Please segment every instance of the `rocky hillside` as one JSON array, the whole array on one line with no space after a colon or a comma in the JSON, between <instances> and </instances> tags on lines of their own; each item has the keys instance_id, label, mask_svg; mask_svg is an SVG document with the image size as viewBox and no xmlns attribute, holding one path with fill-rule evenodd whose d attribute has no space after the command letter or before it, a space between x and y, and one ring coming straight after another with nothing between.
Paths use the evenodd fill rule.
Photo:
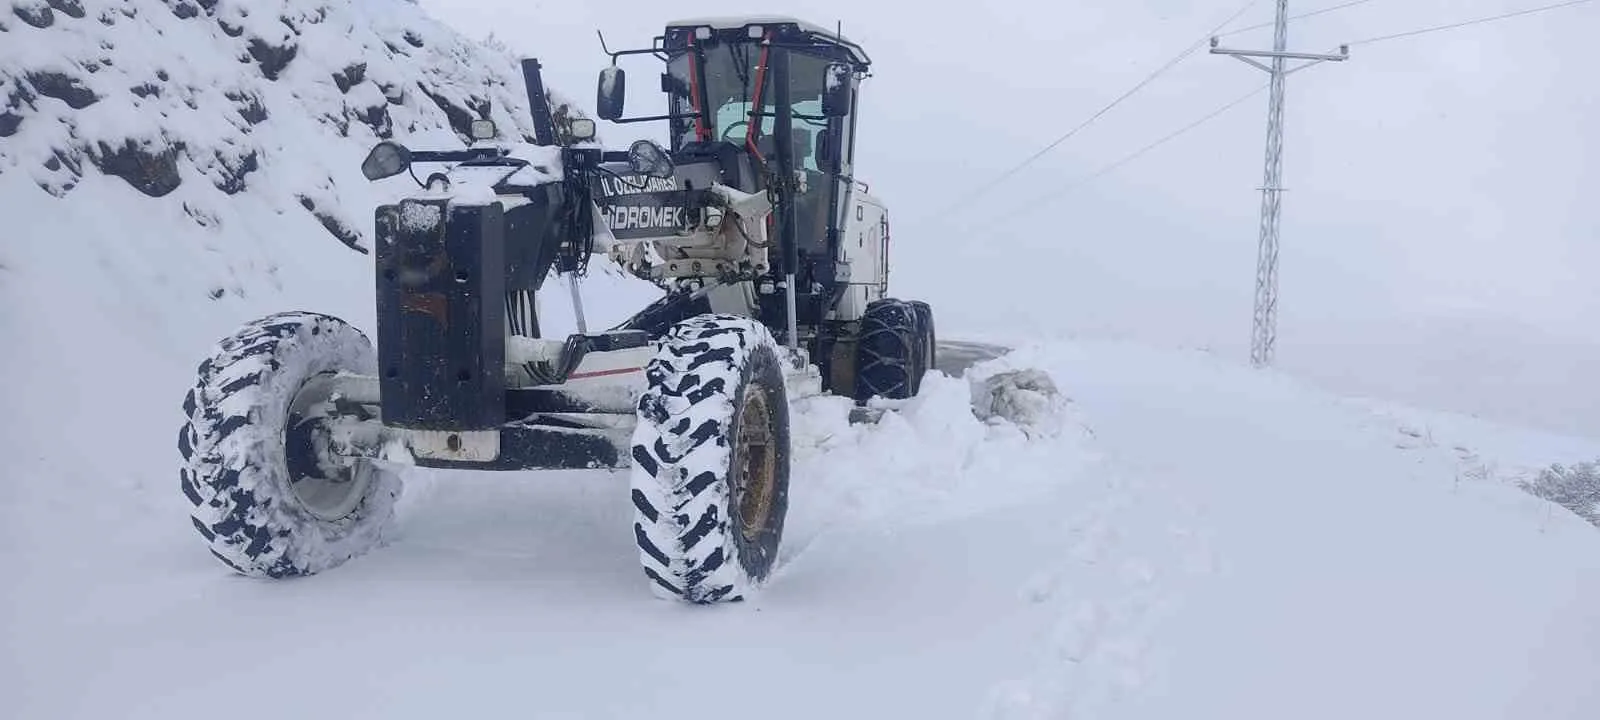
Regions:
<instances>
[{"instance_id":1,"label":"rocky hillside","mask_svg":"<svg viewBox=\"0 0 1600 720\"><path fill-rule=\"evenodd\" d=\"M138 193L179 206L194 223L206 228L226 221L228 199L245 194L279 212L309 213L342 243L363 250L368 242L370 203L358 165L363 152L379 139L399 136L416 143L464 144L471 120L490 117L507 133L532 139L522 75L515 58L457 35L406 0L9 0L9 11L0 16L0 175L25 174L42 194L37 198L6 197L6 202L43 203L46 195L70 201L87 172L117 177Z\"/></svg>"}]
</instances>

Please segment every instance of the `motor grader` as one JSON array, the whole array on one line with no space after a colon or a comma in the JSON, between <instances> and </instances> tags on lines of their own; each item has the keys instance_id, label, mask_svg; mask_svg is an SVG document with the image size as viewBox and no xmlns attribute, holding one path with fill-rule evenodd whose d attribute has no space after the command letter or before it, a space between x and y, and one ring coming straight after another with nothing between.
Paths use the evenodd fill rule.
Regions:
<instances>
[{"instance_id":1,"label":"motor grader","mask_svg":"<svg viewBox=\"0 0 1600 720\"><path fill-rule=\"evenodd\" d=\"M594 120L571 118L558 143L537 60L522 62L537 142L499 142L493 123L479 120L465 149L415 150L393 141L378 143L362 166L371 181L434 167L412 196L375 209L375 341L342 319L312 312L284 312L252 321L219 343L184 400L181 482L198 532L218 560L244 575L279 578L326 571L377 546L390 524L406 466L493 471L616 469L629 472L634 535L645 577L660 596L701 604L741 599L768 577L782 539L790 486L790 405L798 398L827 392L866 402L911 397L934 360L934 325L929 305L888 296L890 234L887 210L855 174L860 91L872 63L863 49L838 33L789 17L746 17L671 22L648 48L614 51L597 84L597 116L616 123L664 122L667 141L640 140L624 151L596 144ZM612 328L587 328L579 282L590 259L602 257L661 287L662 297ZM625 116L626 73L620 60L658 59L665 114ZM544 337L539 314L551 278L566 281L579 328L565 337Z\"/></svg>"}]
</instances>

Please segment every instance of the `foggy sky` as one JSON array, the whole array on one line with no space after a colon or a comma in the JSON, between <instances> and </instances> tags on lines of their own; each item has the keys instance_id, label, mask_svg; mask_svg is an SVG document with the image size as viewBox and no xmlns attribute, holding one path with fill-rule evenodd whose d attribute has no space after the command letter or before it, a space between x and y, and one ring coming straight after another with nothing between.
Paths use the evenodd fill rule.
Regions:
<instances>
[{"instance_id":1,"label":"foggy sky","mask_svg":"<svg viewBox=\"0 0 1600 720\"><path fill-rule=\"evenodd\" d=\"M429 12L473 37L496 36L517 51L542 59L550 85L593 109L595 74L606 62L595 29L615 48L646 46L669 19L774 11L842 30L872 54L875 74L865 83L858 141L858 176L890 205L895 244L894 291L933 300L946 336L990 332L1111 335L1248 357L1266 111L1265 93L1117 171L1016 212L1019 205L1099 169L1265 82L1265 72L1202 50L996 190L973 200L972 190L1087 118L1238 9L1243 0L1107 2L1044 1L955 6L799 0L763 9L725 0L686 4L616 0L602 4L509 0L422 0ZM1279 343L1281 366L1342 387L1600 435L1600 382L1582 372L1600 365L1600 242L1600 158L1592 128L1600 128L1600 64L1583 42L1600 32L1599 2L1463 29L1351 48L1351 60L1306 69L1288 79ZM1321 53L1345 42L1547 4L1544 0L1379 0L1293 24L1290 48ZM657 111L654 60L630 59L629 115ZM609 144L666 135L662 126L600 124ZM1269 28L1224 38L1227 46L1266 48ZM1232 28L1271 20L1272 2L1262 0ZM1339 4L1294 0L1291 13Z\"/></svg>"}]
</instances>

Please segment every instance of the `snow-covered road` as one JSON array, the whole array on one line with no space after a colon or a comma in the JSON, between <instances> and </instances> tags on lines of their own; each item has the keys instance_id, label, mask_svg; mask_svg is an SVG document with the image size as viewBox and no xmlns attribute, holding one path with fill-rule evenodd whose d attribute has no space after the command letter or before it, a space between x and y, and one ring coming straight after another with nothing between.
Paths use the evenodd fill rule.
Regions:
<instances>
[{"instance_id":1,"label":"snow-covered road","mask_svg":"<svg viewBox=\"0 0 1600 720\"><path fill-rule=\"evenodd\" d=\"M1125 575L1137 578L1150 608L1131 630L1107 630L1101 615L1130 612L1089 597L1070 600L1084 620L1067 624L1068 635L1097 632L1118 649L1120 669L1106 682L1062 686L1046 702L1050 717L1143 718L1591 718L1600 696L1592 680L1600 664L1600 532L1496 481L1462 479L1454 454L1398 447L1395 425L1291 381L1205 358L1110 346L1025 353L1014 362L1039 361L1066 376L1112 472L1139 489L1126 500L1141 505L1170 504L1183 524L1162 528L1157 522L1173 513L1138 511L1111 531L1112 542L1147 543L1166 532L1186 548L1160 561L1131 546L1106 553ZM1062 673L1079 671L1074 650L1057 667ZM1124 702L1114 709L1098 703L1119 690Z\"/></svg>"},{"instance_id":2,"label":"snow-covered road","mask_svg":"<svg viewBox=\"0 0 1600 720\"><path fill-rule=\"evenodd\" d=\"M1112 718L1582 718L1595 706L1600 653L1600 532L1498 482L1456 482L1454 456L1395 446L1392 421L1292 383L1209 359L1109 345L1053 345L978 364L977 373L1011 366L1047 368L1074 401L1061 437L1030 442L1010 427L985 427L967 412L967 382L933 375L922 398L876 425L849 425L845 403L817 399L801 409L794 508L782 566L766 593L743 605L693 609L652 599L634 560L624 476L599 473L524 475L418 472L411 475L399 534L389 547L321 576L276 584L230 577L191 535L177 494L136 496L122 509L66 485L25 496L33 504L5 510L17 541L0 550L0 568L8 579L0 715L10 718L428 718L485 714L567 718L695 717L758 707L765 717ZM119 524L99 539L62 524L72 509ZM129 468L162 489L168 467ZM48 466L30 469L26 480L48 482Z\"/></svg>"},{"instance_id":3,"label":"snow-covered road","mask_svg":"<svg viewBox=\"0 0 1600 720\"><path fill-rule=\"evenodd\" d=\"M938 371L953 377L959 377L975 364L996 358L1009 351L1008 347L989 343L944 340L937 344L935 365Z\"/></svg>"}]
</instances>

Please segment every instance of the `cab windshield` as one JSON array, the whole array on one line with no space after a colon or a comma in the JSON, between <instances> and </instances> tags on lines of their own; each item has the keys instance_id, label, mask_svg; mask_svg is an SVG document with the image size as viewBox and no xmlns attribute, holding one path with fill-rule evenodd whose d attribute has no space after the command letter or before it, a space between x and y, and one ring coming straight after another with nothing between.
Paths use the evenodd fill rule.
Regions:
<instances>
[{"instance_id":1,"label":"cab windshield","mask_svg":"<svg viewBox=\"0 0 1600 720\"><path fill-rule=\"evenodd\" d=\"M679 53L668 61L670 112L675 115L694 115L696 108L693 91L703 92L710 109L711 124L697 137L697 124L692 120L673 120L674 148L695 140L726 141L745 148L751 139L764 157L773 158L774 95L770 73L759 79L763 49L758 43L746 43L722 43L704 49L704 66L698 76L690 71L695 62L692 52ZM827 127L821 117L820 86L827 59L778 48L772 52L790 52L790 96L793 114L795 167L818 171L816 135ZM758 101L762 104L756 128L751 130L752 114Z\"/></svg>"}]
</instances>

